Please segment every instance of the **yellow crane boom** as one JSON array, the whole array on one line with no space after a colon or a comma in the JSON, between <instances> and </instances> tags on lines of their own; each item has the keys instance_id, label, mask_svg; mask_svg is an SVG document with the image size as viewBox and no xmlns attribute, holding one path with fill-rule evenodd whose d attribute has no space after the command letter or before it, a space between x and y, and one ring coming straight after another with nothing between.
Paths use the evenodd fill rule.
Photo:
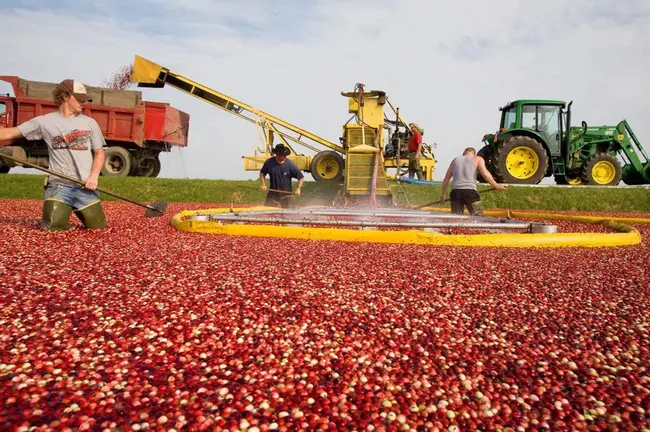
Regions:
<instances>
[{"instance_id":1,"label":"yellow crane boom","mask_svg":"<svg viewBox=\"0 0 650 432\"><path fill-rule=\"evenodd\" d=\"M155 87L162 88L167 84L198 98L215 106L249 121L270 129L282 137L310 148L315 151L320 151L302 139L306 138L335 151L344 153L343 147L313 133L224 94L185 77L140 56L136 56L131 78L133 82L137 82L140 87ZM280 128L296 133L298 137L290 136Z\"/></svg>"}]
</instances>

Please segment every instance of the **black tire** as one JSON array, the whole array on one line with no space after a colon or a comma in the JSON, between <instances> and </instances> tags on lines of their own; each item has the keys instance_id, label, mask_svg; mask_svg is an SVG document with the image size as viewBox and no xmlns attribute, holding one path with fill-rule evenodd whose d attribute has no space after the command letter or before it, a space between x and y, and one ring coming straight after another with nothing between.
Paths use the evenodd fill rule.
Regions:
<instances>
[{"instance_id":1,"label":"black tire","mask_svg":"<svg viewBox=\"0 0 650 432\"><path fill-rule=\"evenodd\" d=\"M620 162L613 156L607 153L597 153L586 161L582 167L581 173L582 183L588 185L613 186L619 184L622 177L622 168ZM600 168L600 164L604 164L604 168Z\"/></svg>"},{"instance_id":2,"label":"black tire","mask_svg":"<svg viewBox=\"0 0 650 432\"><path fill-rule=\"evenodd\" d=\"M345 164L343 157L339 153L332 151L321 151L312 160L310 171L315 181L338 181L342 179L344 174Z\"/></svg>"},{"instance_id":3,"label":"black tire","mask_svg":"<svg viewBox=\"0 0 650 432\"><path fill-rule=\"evenodd\" d=\"M644 179L642 174L636 171L633 165L625 165L622 170L622 181L627 185L636 185L645 184Z\"/></svg>"},{"instance_id":4,"label":"black tire","mask_svg":"<svg viewBox=\"0 0 650 432\"><path fill-rule=\"evenodd\" d=\"M495 170L491 156L490 148L487 145L478 151L477 156L483 157L487 169L493 177L497 182L503 181L499 179L495 172ZM477 172L477 181L480 183L488 183L483 177L480 172Z\"/></svg>"},{"instance_id":5,"label":"black tire","mask_svg":"<svg viewBox=\"0 0 650 432\"><path fill-rule=\"evenodd\" d=\"M10 168L9 166L0 166L0 174L7 174L9 172Z\"/></svg>"},{"instance_id":6,"label":"black tire","mask_svg":"<svg viewBox=\"0 0 650 432\"><path fill-rule=\"evenodd\" d=\"M548 156L546 150L540 142L532 138L525 136L513 136L497 148L494 157L494 165L496 176L500 179L496 181L512 184L537 184L541 182L546 174L548 166ZM531 155L522 157L522 163L528 158L532 164L531 170L523 172L520 176L513 175L511 171L514 167L508 167L507 159L509 154L514 150L522 147ZM536 157L536 166L532 155L533 152Z\"/></svg>"},{"instance_id":7,"label":"black tire","mask_svg":"<svg viewBox=\"0 0 650 432\"><path fill-rule=\"evenodd\" d=\"M556 184L561 185L578 185L582 184L582 180L580 176L581 175L568 175L570 176L562 175L556 175L554 176Z\"/></svg>"},{"instance_id":8,"label":"black tire","mask_svg":"<svg viewBox=\"0 0 650 432\"><path fill-rule=\"evenodd\" d=\"M161 164L158 156L143 156L137 160L137 164L132 175L142 177L156 177L159 175L161 168Z\"/></svg>"},{"instance_id":9,"label":"black tire","mask_svg":"<svg viewBox=\"0 0 650 432\"><path fill-rule=\"evenodd\" d=\"M135 159L129 151L121 147L109 147L105 152L105 160L100 173L104 176L127 176L131 173L135 163Z\"/></svg>"},{"instance_id":10,"label":"black tire","mask_svg":"<svg viewBox=\"0 0 650 432\"><path fill-rule=\"evenodd\" d=\"M161 164L160 160L158 156L156 156L152 159L154 159L154 170L151 176L149 177L156 178L160 174L161 168Z\"/></svg>"}]
</instances>

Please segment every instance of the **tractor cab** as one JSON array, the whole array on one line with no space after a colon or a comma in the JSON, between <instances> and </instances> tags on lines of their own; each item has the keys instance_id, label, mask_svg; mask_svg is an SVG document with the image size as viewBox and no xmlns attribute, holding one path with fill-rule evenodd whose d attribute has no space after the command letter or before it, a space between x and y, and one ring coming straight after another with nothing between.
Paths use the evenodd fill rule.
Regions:
<instances>
[{"instance_id":1,"label":"tractor cab","mask_svg":"<svg viewBox=\"0 0 650 432\"><path fill-rule=\"evenodd\" d=\"M520 129L528 131L532 133L534 139L537 134L546 145L551 157L561 155L561 148L562 138L566 129L566 120L563 116L570 111L563 111L567 104L563 101L549 100L517 100L499 109L502 113L499 133Z\"/></svg>"},{"instance_id":2,"label":"tractor cab","mask_svg":"<svg viewBox=\"0 0 650 432\"><path fill-rule=\"evenodd\" d=\"M477 153L486 160L486 165L497 181L515 184L537 184L545 177L555 172L564 174L562 157L563 153L563 137L565 136L566 126L570 121L570 108L565 112L566 105L564 101L527 99L514 101L500 108L501 114L500 127L496 133L484 135L483 141L487 145Z\"/></svg>"}]
</instances>

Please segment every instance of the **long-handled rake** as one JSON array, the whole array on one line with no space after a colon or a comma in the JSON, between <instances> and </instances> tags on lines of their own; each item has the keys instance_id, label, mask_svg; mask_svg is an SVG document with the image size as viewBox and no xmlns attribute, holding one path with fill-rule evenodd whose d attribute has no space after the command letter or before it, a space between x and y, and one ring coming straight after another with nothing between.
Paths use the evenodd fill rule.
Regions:
<instances>
[{"instance_id":1,"label":"long-handled rake","mask_svg":"<svg viewBox=\"0 0 650 432\"><path fill-rule=\"evenodd\" d=\"M144 204L119 195L107 190L97 187L96 190L103 193L144 208L146 209L145 214L146 218L162 216L166 212L167 202L157 202L150 204ZM11 160L21 165L27 166L47 173L73 182L81 185L85 185L85 182L79 180L61 173L56 172L17 158L4 154L0 150L0 157Z\"/></svg>"}]
</instances>

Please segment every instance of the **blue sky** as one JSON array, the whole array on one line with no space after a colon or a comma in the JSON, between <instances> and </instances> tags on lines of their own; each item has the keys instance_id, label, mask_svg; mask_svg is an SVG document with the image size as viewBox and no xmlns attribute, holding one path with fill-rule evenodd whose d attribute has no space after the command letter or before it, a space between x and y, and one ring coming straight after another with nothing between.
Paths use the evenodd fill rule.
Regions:
<instances>
[{"instance_id":1,"label":"blue sky","mask_svg":"<svg viewBox=\"0 0 650 432\"><path fill-rule=\"evenodd\" d=\"M614 124L626 117L641 140L650 146L650 108L644 99L650 88L650 0L548 0L544 3L533 0L457 0L453 2L433 0L196 0L183 4L175 0L153 0L102 2L86 0L4 0L0 9L5 34L22 36L0 39L0 48L4 54L0 74L17 75L31 80L52 81L73 77L95 86L139 55L336 142L342 125L348 118L346 102L339 92L352 89L356 81L386 92L408 121L418 121L426 130L425 140L438 143L435 153L439 163L434 176L442 177L450 160L469 145L480 147L481 136L496 129L499 115L496 108L517 97L574 100L575 119L594 124ZM256 178L256 173L244 171L241 157L260 144L259 131L252 125L171 88L143 90L144 99L168 102L191 115L190 146L162 156L162 177L219 178ZM0 92L10 91L0 84Z\"/></svg>"}]
</instances>

